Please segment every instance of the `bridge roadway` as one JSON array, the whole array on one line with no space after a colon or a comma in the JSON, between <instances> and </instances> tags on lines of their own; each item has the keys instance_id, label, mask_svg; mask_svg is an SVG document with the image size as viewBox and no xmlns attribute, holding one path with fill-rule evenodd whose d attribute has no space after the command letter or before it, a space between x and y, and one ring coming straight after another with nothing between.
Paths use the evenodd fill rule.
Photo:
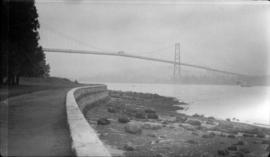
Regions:
<instances>
[{"instance_id":1,"label":"bridge roadway","mask_svg":"<svg viewBox=\"0 0 270 157\"><path fill-rule=\"evenodd\" d=\"M49 48L44 48L42 49L46 52L50 52L67 53L85 54L99 55L116 56L132 58L135 58L144 60L148 60L158 62L173 64L175 64L175 62L173 61L148 57L141 56L128 54L127 53L111 52L92 51L84 50L77 50L67 49ZM246 76L246 75L238 73L231 72L223 70L216 69L203 66L191 64L180 62L182 63L176 63L184 66L191 67L199 69L202 69L215 72L220 73L237 76Z\"/></svg>"}]
</instances>

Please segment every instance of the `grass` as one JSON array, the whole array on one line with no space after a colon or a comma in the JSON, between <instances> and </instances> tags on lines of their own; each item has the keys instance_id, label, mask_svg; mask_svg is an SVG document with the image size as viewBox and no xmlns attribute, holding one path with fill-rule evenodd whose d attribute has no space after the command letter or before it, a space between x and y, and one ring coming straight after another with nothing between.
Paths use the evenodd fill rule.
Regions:
<instances>
[{"instance_id":1,"label":"grass","mask_svg":"<svg viewBox=\"0 0 270 157\"><path fill-rule=\"evenodd\" d=\"M22 77L20 80L20 85L18 86L5 86L1 87L0 92L0 99L1 101L9 97L17 96L19 95L32 93L38 91L52 89L66 88L71 87L75 87L83 84L77 84L67 79L63 78L50 77L48 78L28 78Z\"/></svg>"}]
</instances>

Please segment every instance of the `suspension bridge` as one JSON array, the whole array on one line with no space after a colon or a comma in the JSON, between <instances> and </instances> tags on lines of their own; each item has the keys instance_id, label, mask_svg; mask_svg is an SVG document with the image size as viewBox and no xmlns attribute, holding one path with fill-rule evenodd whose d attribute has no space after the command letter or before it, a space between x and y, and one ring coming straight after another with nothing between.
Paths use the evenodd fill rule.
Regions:
<instances>
[{"instance_id":1,"label":"suspension bridge","mask_svg":"<svg viewBox=\"0 0 270 157\"><path fill-rule=\"evenodd\" d=\"M175 57L174 61L172 60L158 59L158 58L142 56L138 55L129 54L123 51L110 52L102 51L79 50L70 49L50 48L44 48L42 49L46 52L67 53L79 54L96 55L102 55L109 56L124 57L138 59L152 61L165 63L174 65L174 71L173 75L174 79L179 79L181 76L181 70L180 66L184 66L191 67L193 68L206 70L214 72L219 73L230 75L239 76L246 76L243 74L238 73L222 70L204 66L186 63L180 61L180 48L179 43L176 43L175 48Z\"/></svg>"},{"instance_id":2,"label":"suspension bridge","mask_svg":"<svg viewBox=\"0 0 270 157\"><path fill-rule=\"evenodd\" d=\"M211 67L204 66L193 64L182 62L181 58L180 49L180 43L175 43L174 48L175 49L174 54L174 60L161 59L159 58L151 57L140 55L135 55L131 53L128 53L124 51L107 51L101 48L96 47L91 44L81 41L65 33L58 31L54 29L50 26L44 23L43 22L43 27L45 31L52 33L51 35L56 35L64 40L65 39L69 43L72 45L76 43L75 47L79 46L77 44L84 46L88 46L86 47L90 49L96 49L94 50L80 50L76 48L70 48L72 49L64 48L43 48L43 51L49 53L60 53L77 54L98 55L108 56L123 57L136 59L145 60L164 63L173 65L173 80L177 80L181 79L181 68L182 66L200 69L217 73L233 76L239 77L243 77L247 76L247 75L229 71L224 70ZM154 51L149 51L152 52L158 52L156 51L164 52L164 48L161 48ZM170 45L169 48L172 48L172 45ZM167 46L166 49L168 48ZM144 53L139 53L142 54Z\"/></svg>"}]
</instances>

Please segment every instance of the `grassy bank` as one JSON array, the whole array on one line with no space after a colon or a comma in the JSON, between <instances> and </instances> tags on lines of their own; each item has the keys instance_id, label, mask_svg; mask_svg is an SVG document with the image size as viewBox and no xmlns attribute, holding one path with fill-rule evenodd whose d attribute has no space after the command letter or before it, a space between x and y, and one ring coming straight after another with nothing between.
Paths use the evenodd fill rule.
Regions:
<instances>
[{"instance_id":1,"label":"grassy bank","mask_svg":"<svg viewBox=\"0 0 270 157\"><path fill-rule=\"evenodd\" d=\"M38 91L51 89L68 88L75 87L83 84L80 84L76 83L64 78L51 77L45 78L32 78L22 77L20 80L20 85L18 86L2 86L0 90L0 100L2 100L8 97L18 96L19 95L32 93Z\"/></svg>"},{"instance_id":2,"label":"grassy bank","mask_svg":"<svg viewBox=\"0 0 270 157\"><path fill-rule=\"evenodd\" d=\"M178 157L182 156L189 157L194 157L203 156L207 157L216 156L230 156L267 157L270 149L270 130L268 129L241 123L222 120L218 120L213 117L206 117L196 114L192 116L176 113L177 109L184 109L180 106L188 105L173 98L160 96L155 94L138 93L132 92L110 91L110 99L108 102L99 104L89 110L86 114L88 121L97 131L102 141L109 146L112 153L117 156L129 156Z\"/></svg>"}]
</instances>

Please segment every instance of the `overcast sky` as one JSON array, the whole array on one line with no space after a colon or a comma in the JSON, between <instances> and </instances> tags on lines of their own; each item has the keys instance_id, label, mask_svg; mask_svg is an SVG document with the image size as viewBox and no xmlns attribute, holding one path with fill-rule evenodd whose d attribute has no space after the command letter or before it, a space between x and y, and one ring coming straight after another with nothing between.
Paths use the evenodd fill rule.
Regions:
<instances>
[{"instance_id":1,"label":"overcast sky","mask_svg":"<svg viewBox=\"0 0 270 157\"><path fill-rule=\"evenodd\" d=\"M155 3L149 1L146 3L137 1L134 3L130 1L126 3L118 1L114 3L93 1L79 1L75 3L69 0L64 2L51 2L37 1L37 7L41 26L40 31L40 43L43 47L54 48L65 48L95 50L118 51L122 50L128 53L139 55L173 60L174 54L174 44L179 41L181 45L181 60L186 63L196 64L236 72L247 74L256 74L261 75L270 74L268 66L269 59L270 27L270 6L265 4L229 3L169 3L162 1ZM72 78L79 78L109 73L117 73L130 70L152 71L156 71L165 75L171 75L172 69L172 65L150 62L118 57L110 57L87 55L46 53L47 61L51 67L51 75Z\"/></svg>"}]
</instances>

